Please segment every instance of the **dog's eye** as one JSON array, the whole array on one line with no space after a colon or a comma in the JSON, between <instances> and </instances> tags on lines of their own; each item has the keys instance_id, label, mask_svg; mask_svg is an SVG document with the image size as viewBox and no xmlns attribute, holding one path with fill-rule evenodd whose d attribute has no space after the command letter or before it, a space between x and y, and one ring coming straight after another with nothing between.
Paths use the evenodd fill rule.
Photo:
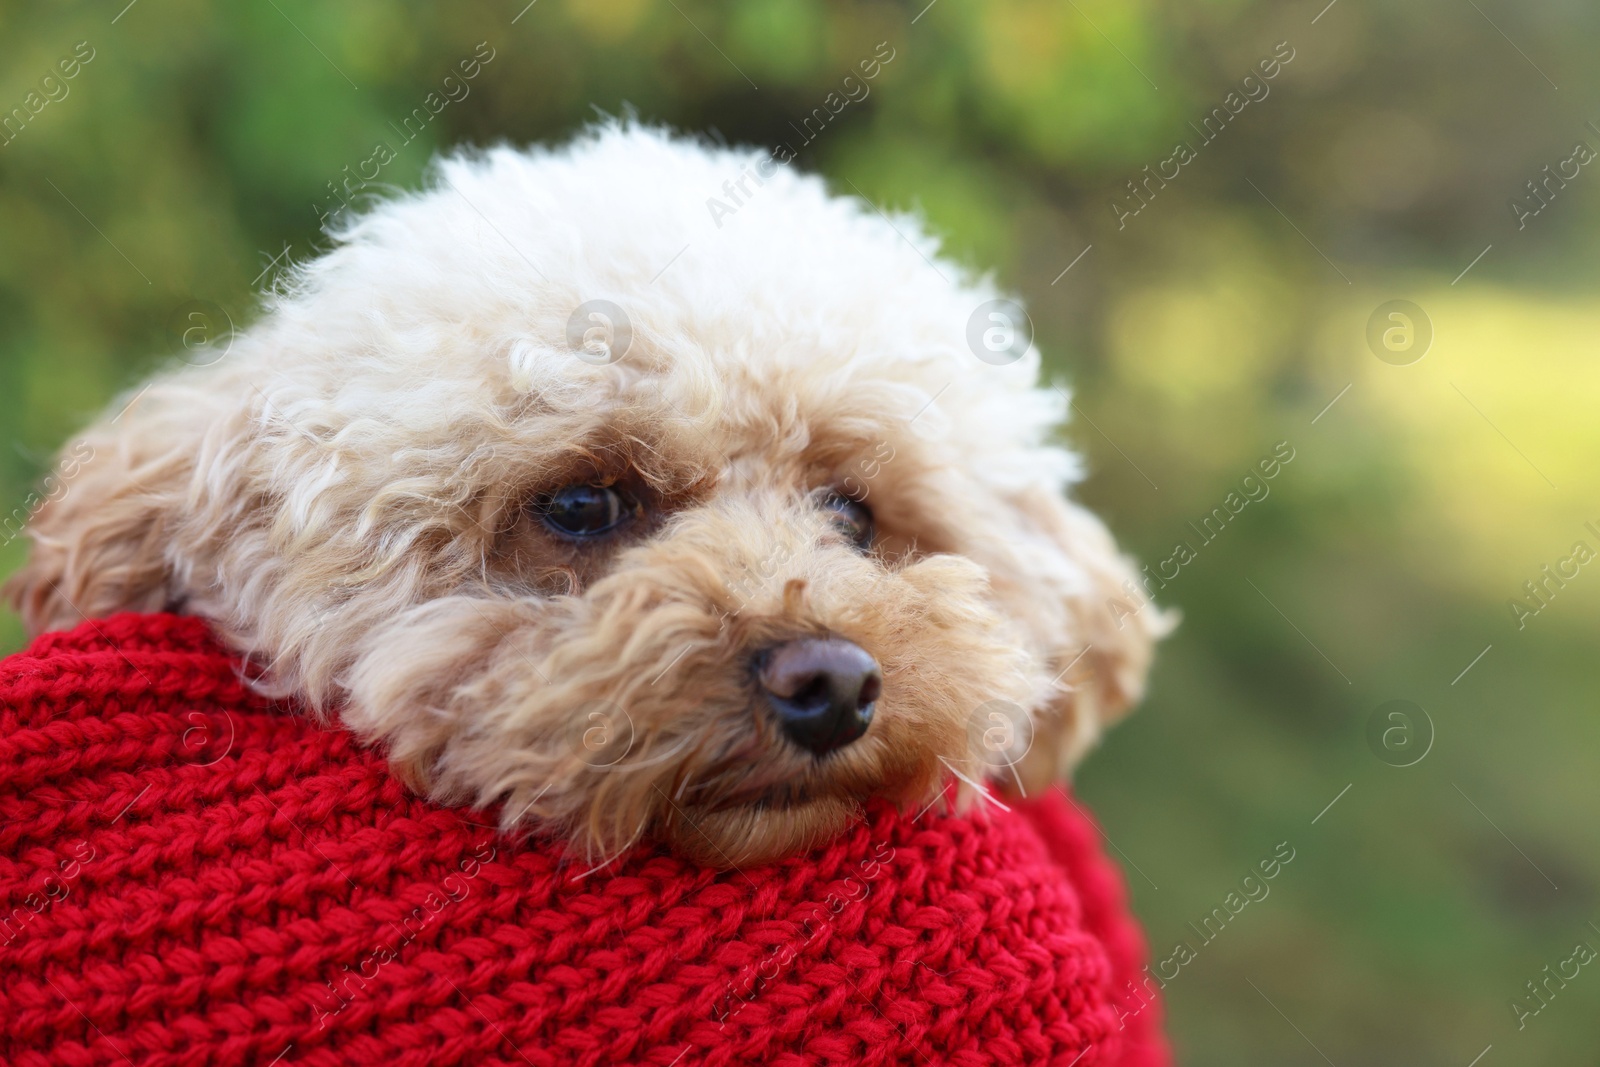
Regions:
<instances>
[{"instance_id":1,"label":"dog's eye","mask_svg":"<svg viewBox=\"0 0 1600 1067\"><path fill-rule=\"evenodd\" d=\"M863 551L870 549L875 533L873 514L867 505L836 492L831 492L822 498L821 505L842 535Z\"/></svg>"},{"instance_id":2,"label":"dog's eye","mask_svg":"<svg viewBox=\"0 0 1600 1067\"><path fill-rule=\"evenodd\" d=\"M537 500L533 508L549 529L568 537L590 537L605 533L622 524L636 510L631 501L615 488L595 485L570 485Z\"/></svg>"}]
</instances>

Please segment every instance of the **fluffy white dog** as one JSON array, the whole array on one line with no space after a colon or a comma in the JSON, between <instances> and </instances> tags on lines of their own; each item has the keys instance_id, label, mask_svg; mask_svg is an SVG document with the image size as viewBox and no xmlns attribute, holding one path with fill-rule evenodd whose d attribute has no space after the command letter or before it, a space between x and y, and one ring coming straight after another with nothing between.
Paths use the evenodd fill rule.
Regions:
<instances>
[{"instance_id":1,"label":"fluffy white dog","mask_svg":"<svg viewBox=\"0 0 1600 1067\"><path fill-rule=\"evenodd\" d=\"M608 124L559 149L462 154L442 162L428 191L386 202L342 225L329 252L297 270L256 325L209 365L172 368L68 446L94 455L32 524L33 554L8 591L35 632L126 609L198 614L260 669L262 684L384 746L403 777L444 803L500 804L503 824L561 834L600 857L650 838L718 866L765 860L814 844L847 825L872 795L922 806L956 780L1038 790L1065 773L1111 720L1137 699L1161 616L1147 608L1101 522L1064 496L1077 464L1051 437L1066 410L1060 392L1037 388L1039 354L1028 344L997 360L974 345L999 294L946 259L913 218L890 219L752 152L717 149L626 124ZM712 220L705 203L749 172L736 212Z\"/></svg>"}]
</instances>

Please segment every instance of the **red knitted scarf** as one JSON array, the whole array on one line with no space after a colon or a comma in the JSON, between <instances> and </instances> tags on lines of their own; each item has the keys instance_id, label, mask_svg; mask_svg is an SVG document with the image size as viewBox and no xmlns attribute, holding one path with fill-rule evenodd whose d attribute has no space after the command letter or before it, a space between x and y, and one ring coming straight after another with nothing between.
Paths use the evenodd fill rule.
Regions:
<instances>
[{"instance_id":1,"label":"red knitted scarf","mask_svg":"<svg viewBox=\"0 0 1600 1067\"><path fill-rule=\"evenodd\" d=\"M195 619L129 613L44 637L0 665L0 1061L20 1065L376 1064L391 1067L462 1065L929 1064L1166 1067L1155 1005L1128 1009L1144 950L1118 875L1100 851L1092 823L1061 793L1009 812L993 808L960 818L874 807L865 822L814 854L747 871L709 871L646 848L594 872L545 841L514 843L498 835L484 814L440 808L410 794L353 737L268 705L241 684L238 664Z\"/></svg>"}]
</instances>

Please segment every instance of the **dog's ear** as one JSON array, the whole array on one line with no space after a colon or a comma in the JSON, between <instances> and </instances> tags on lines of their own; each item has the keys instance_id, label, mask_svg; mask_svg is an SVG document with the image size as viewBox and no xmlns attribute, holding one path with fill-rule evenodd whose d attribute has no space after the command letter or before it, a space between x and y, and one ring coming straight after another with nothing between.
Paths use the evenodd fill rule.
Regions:
<instances>
[{"instance_id":1,"label":"dog's ear","mask_svg":"<svg viewBox=\"0 0 1600 1067\"><path fill-rule=\"evenodd\" d=\"M168 607L172 598L172 553L176 544L175 527L194 469L199 436L194 412L188 427L166 419L142 418L132 409L111 420L100 422L67 446L35 497L23 531L33 541L28 559L3 587L4 598L19 612L30 634L76 626L86 618L102 617L120 610L154 611Z\"/></svg>"},{"instance_id":2,"label":"dog's ear","mask_svg":"<svg viewBox=\"0 0 1600 1067\"><path fill-rule=\"evenodd\" d=\"M1123 716L1142 696L1154 642L1172 628L1176 620L1151 602L1132 562L1120 554L1108 530L1095 515L1044 485L1004 493L1002 507L1010 528L1007 543L990 569L994 592L1043 657L1052 682L1033 716L1033 732L1027 754L1017 766L1019 784L1032 795L1067 777L1078 760L1098 740L1104 728Z\"/></svg>"}]
</instances>

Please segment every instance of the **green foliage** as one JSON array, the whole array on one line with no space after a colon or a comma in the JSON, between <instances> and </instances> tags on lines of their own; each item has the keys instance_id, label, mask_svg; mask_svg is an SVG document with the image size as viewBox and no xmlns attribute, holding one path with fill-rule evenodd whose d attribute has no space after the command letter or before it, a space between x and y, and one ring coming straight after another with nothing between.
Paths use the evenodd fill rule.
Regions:
<instances>
[{"instance_id":1,"label":"green foliage","mask_svg":"<svg viewBox=\"0 0 1600 1067\"><path fill-rule=\"evenodd\" d=\"M1079 786L1130 863L1130 887L1159 958L1280 840L1300 856L1168 989L1170 1027L1187 1064L1321 1063L1308 1038L1335 1063L1467 1064L1492 1042L1489 1063L1590 1063L1600 980L1586 973L1519 1031L1509 1001L1600 918L1591 653L1600 580L1586 573L1522 631L1507 604L1600 515L1592 242L1600 177L1585 172L1521 230L1506 203L1580 139L1597 146L1596 12L1573 5L1444 5L1063 0L938 0L930 6L835 0L545 0L439 5L387 1L68 2L0 7L0 115L29 111L0 141L0 500L21 512L66 435L167 358L173 309L200 298L248 322L274 255L313 256L332 183L386 142L397 151L378 186L413 187L434 151L462 142L560 140L600 113L623 112L743 142L780 143L883 41L896 58L800 155L841 189L926 213L964 263L996 274L1028 301L1052 378L1074 387L1083 417L1066 432L1091 458L1084 495L1142 561L1160 562L1278 441L1291 441L1298 458L1157 596L1186 616L1160 657L1149 700L1084 766ZM1437 331L1432 352L1411 367L1378 362L1362 340L1371 309L1398 296L1422 304ZM1366 716L1394 697L1424 705L1438 732L1430 755L1409 769L1385 765L1366 747ZM1193 129L1283 41L1295 56L1209 145ZM495 58L406 145L397 130L482 41ZM36 115L27 101L80 41L95 54ZM1181 140L1198 150L1176 177L1130 191ZM0 544L0 575L21 563L23 541ZM21 645L20 626L2 615L0 648Z\"/></svg>"}]
</instances>

